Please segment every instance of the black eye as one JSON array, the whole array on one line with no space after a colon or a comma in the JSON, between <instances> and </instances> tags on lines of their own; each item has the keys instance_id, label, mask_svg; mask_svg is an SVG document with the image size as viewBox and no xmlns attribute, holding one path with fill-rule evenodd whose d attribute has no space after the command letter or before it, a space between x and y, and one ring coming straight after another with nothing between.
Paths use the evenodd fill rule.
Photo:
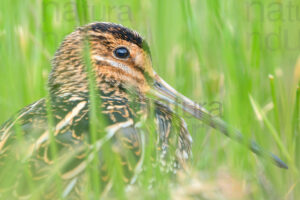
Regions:
<instances>
[{"instance_id":1,"label":"black eye","mask_svg":"<svg viewBox=\"0 0 300 200\"><path fill-rule=\"evenodd\" d=\"M124 59L129 57L130 53L128 49L124 47L120 47L114 50L114 55L118 58Z\"/></svg>"}]
</instances>

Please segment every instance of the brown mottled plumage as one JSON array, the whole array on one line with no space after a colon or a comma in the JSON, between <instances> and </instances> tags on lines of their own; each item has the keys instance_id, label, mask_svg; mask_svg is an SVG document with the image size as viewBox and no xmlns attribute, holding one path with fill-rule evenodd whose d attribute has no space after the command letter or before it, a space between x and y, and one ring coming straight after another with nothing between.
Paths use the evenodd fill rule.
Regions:
<instances>
[{"instance_id":1,"label":"brown mottled plumage","mask_svg":"<svg viewBox=\"0 0 300 200\"><path fill-rule=\"evenodd\" d=\"M139 124L146 120L151 111L146 108L150 102L146 95L150 91L156 75L152 68L149 47L139 34L120 25L109 23L92 23L77 29L65 38L55 55L53 62L53 68L49 78L50 99L51 109L55 126L53 132L58 153L59 162L69 159L69 161L61 164L60 176L62 183L64 197L72 199L76 197L82 198L82 191L85 184L85 170L87 163L86 158L92 153L86 150L91 146L89 116L89 85L87 67L84 63L84 49L85 41L88 41L89 53L98 91L98 95L101 105L99 109L106 126L97 131L99 141L103 140L105 134L112 133L109 137L113 152L120 154L124 168L124 177L119 177L126 183L133 182L132 178L137 172L136 166L141 165L143 151L141 133L138 128ZM50 149L50 133L48 129L48 122L46 99L41 99L17 113L15 117L4 124L0 132L0 165L5 168L5 164L15 155L15 160L20 161L25 156L30 167L30 172L38 184L52 180L51 175L54 164ZM166 165L169 170L173 171L180 166L173 162L183 162L190 153L191 138L183 120L179 117L166 105L155 100L154 115L158 133L157 149L163 153L159 159L169 159L168 151L169 139L177 135L172 145L177 147L177 161L173 160ZM31 198L26 192L26 188L22 182L25 178L21 175L8 191L13 191L14 197ZM109 177L105 161L101 154L101 148L99 148L99 158L100 162L99 169L101 173L100 181L109 183ZM45 199L57 198L55 186L51 185L41 190L40 195ZM20 128L25 140L21 153L16 148L17 144L16 127ZM120 59L114 54L114 50L119 47L126 47L130 52L128 58ZM133 161L128 160L128 156L134 157Z\"/></svg>"},{"instance_id":2,"label":"brown mottled plumage","mask_svg":"<svg viewBox=\"0 0 300 200\"><path fill-rule=\"evenodd\" d=\"M92 23L77 29L65 38L55 55L52 72L49 77L49 83L50 97L48 103L42 99L24 108L0 128L0 166L2 173L0 179L7 179L5 171L9 172L10 164L24 163L28 164L28 171L15 170L9 188L1 188L0 182L0 198L8 197L27 199L38 197L45 199L65 198L70 199L82 199L87 185L87 166L96 158L98 159L99 180L105 185L106 190L112 185L113 169L108 168L107 159L107 151L119 155L122 168L124 173L122 177L116 177L127 183L133 183L137 174L142 168L145 146L149 145L149 121L153 121L156 125L157 139L155 143L159 156L153 159L154 163L160 163L163 170L174 172L183 165L190 154L192 140L185 123L168 105L179 106L185 111L213 127L243 143L247 144L255 153L270 156L279 167L287 168L285 164L274 155L265 153L253 142L249 143L245 141L239 131L228 127L226 123L219 119L213 117L204 109L179 93L161 79L153 70L149 47L139 34L120 25L109 23ZM90 85L87 60L90 60L92 70L95 78L96 90L96 98L102 103L94 109L100 112L101 119L104 123L99 127L98 123L94 124L97 129L95 137L91 135L90 119L91 113L91 103L89 91ZM27 176L32 177L33 183L26 183ZM59 187L52 182L58 179ZM99 156L95 157L94 149ZM38 188L33 191L31 187Z\"/></svg>"}]
</instances>

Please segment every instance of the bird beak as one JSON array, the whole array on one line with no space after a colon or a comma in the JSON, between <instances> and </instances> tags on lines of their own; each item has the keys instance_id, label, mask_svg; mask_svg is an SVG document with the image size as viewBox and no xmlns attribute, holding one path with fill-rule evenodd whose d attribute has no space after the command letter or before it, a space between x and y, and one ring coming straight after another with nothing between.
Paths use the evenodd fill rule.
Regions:
<instances>
[{"instance_id":1,"label":"bird beak","mask_svg":"<svg viewBox=\"0 0 300 200\"><path fill-rule=\"evenodd\" d=\"M182 110L200 120L206 124L218 130L225 135L249 147L251 151L252 151L258 155L271 159L278 167L287 169L289 167L275 155L271 153L265 151L260 147L253 141L249 141L245 139L240 131L236 129L229 126L228 124L218 117L214 116L210 113L204 108L195 102L188 98L178 92L168 84L160 77L156 73L154 77L153 88L149 91L150 95L161 101L165 102L174 106L180 107Z\"/></svg>"}]
</instances>

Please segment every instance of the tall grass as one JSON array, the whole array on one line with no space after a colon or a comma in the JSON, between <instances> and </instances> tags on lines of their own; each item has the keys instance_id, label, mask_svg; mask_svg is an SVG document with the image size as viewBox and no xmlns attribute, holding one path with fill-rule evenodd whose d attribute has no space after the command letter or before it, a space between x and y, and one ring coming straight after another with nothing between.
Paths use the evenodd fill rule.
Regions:
<instances>
[{"instance_id":1,"label":"tall grass","mask_svg":"<svg viewBox=\"0 0 300 200\"><path fill-rule=\"evenodd\" d=\"M0 56L1 60L0 75L0 122L3 122L19 109L47 95L46 85L48 75L51 69L51 59L63 38L78 26L92 21L109 21L123 24L140 32L150 43L154 68L163 78L180 92L203 105L209 110L216 111L231 124L241 130L247 138L254 139L265 148L275 153L288 162L289 170L281 170L255 156L246 149L196 120L185 116L194 141L190 177L210 186L240 194L242 199L300 199L299 175L300 135L299 120L300 115L299 96L300 64L299 58L300 42L300 2L293 0L288 1L262 0L235 1L187 0L155 0L151 1L141 0L115 1L101 0L71 0L67 1L53 0L26 0L20 1L2 0L0 4ZM145 184L145 188L137 193L136 197L155 197L161 199L175 198L178 191L172 187L173 179L154 171L142 175L142 180ZM152 188L152 192L147 191L147 184L154 175L162 181ZM184 180L181 186L188 193L191 180ZM241 190L235 189L235 183L240 186L244 185ZM197 187L199 191L205 193L202 187ZM145 160L145 164L150 166L151 162ZM224 192L225 198L232 199Z\"/></svg>"}]
</instances>

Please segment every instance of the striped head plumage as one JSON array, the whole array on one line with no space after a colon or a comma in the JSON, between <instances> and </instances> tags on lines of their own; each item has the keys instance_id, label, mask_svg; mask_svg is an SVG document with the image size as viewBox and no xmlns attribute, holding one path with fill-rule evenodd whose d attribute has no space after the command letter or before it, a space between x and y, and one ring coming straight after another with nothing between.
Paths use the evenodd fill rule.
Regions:
<instances>
[{"instance_id":1,"label":"striped head plumage","mask_svg":"<svg viewBox=\"0 0 300 200\"><path fill-rule=\"evenodd\" d=\"M123 176L118 178L129 184L135 182L138 172L143 169L144 150L149 144L148 121L152 121L155 126L155 145L159 156L153 159L163 171L173 172L185 166L186 160L190 157L192 140L184 120L172 108L176 106L214 128L244 144L248 145L253 152L270 158L280 167L287 168L285 164L274 155L262 150L256 143L246 141L238 130L232 128L219 118L214 117L201 106L179 93L156 74L152 66L150 51L148 44L139 34L123 26L111 23L92 23L85 26L80 27L66 37L57 51L52 63L53 67L49 79L49 100L42 99L24 108L0 128L0 167L5 170L5 163L13 158L15 162L27 162L35 185L39 185L41 192L34 195L39 195L46 199L60 198L73 199L82 199L85 191L86 181L86 169L95 156L93 150L97 149L99 165L99 181L105 183L105 190L112 185L113 170L106 163L106 157L103 153L104 144L109 143L109 151L120 154L122 168L124 172ZM20 171L12 181L11 187L5 190L8 195L12 194L16 198L30 198L28 186L24 181L24 174ZM91 108L95 109L100 111L101 119L105 121L102 126L96 125L98 137L91 143ZM91 106L90 92L91 86L89 68L92 73L96 95L101 105ZM59 197L55 184L50 184L53 178L52 174L59 174L61 193ZM57 156L52 156L51 143L55 143ZM24 142L20 142L17 136L21 134ZM54 167L55 159L59 162L59 167ZM20 143L22 148L17 148Z\"/></svg>"},{"instance_id":2,"label":"striped head plumage","mask_svg":"<svg viewBox=\"0 0 300 200\"><path fill-rule=\"evenodd\" d=\"M121 85L127 88L130 87L139 93L144 94L150 89L149 81L154 78L154 72L152 67L149 48L147 42L137 33L120 25L109 23L93 23L79 28L65 38L61 46L56 53L53 62L53 69L50 75L49 84L51 93L55 95L63 95L66 93L79 94L88 92L88 88L86 71L86 67L83 62L83 57L85 48L85 42L87 42L89 50L89 55L96 78L97 86L101 88L101 84L104 80L107 84Z\"/></svg>"}]
</instances>

